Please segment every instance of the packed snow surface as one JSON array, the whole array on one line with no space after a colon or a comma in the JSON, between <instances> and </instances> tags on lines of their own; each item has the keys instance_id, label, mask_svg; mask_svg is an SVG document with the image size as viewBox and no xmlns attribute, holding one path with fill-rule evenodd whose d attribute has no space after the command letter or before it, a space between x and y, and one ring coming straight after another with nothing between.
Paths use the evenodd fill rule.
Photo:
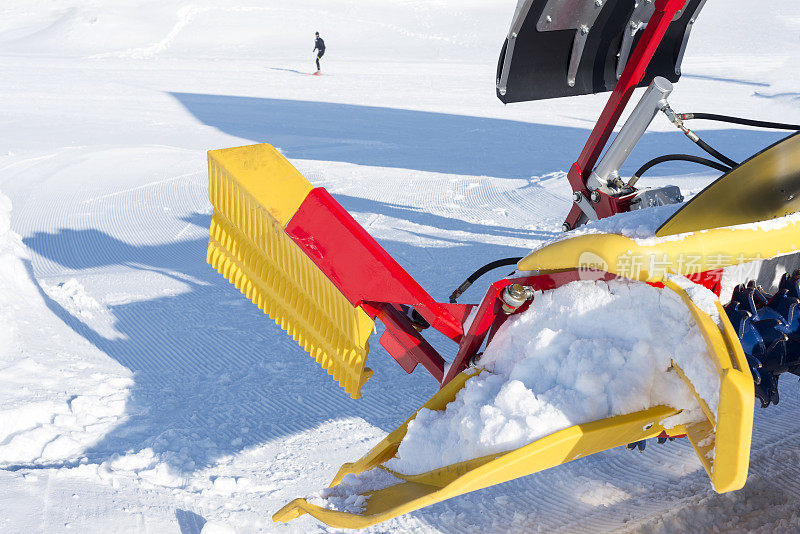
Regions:
<instances>
[{"instance_id":1,"label":"packed snow surface","mask_svg":"<svg viewBox=\"0 0 800 534\"><path fill-rule=\"evenodd\" d=\"M663 422L668 427L705 418L691 391L671 367L673 361L683 368L698 391L708 392L706 401L715 413L718 402L719 379L701 333L681 298L671 290L654 288L643 283L616 281L577 281L536 296L528 310L509 319L497 333L479 362L486 371L471 379L444 411L422 409L410 424L396 456L385 465L403 474L417 474L439 467L520 447L569 426L664 405L684 411Z\"/></svg>"},{"instance_id":2,"label":"packed snow surface","mask_svg":"<svg viewBox=\"0 0 800 534\"><path fill-rule=\"evenodd\" d=\"M94 361L90 354L81 359L59 352L57 346L43 349L31 343L23 343L33 330L43 338L56 341L69 330L55 321L37 287L28 275L29 254L19 235L10 229L11 201L0 191L0 469L19 465L76 462L82 458L86 449L98 442L123 419L131 381L128 373L116 366Z\"/></svg>"}]
</instances>

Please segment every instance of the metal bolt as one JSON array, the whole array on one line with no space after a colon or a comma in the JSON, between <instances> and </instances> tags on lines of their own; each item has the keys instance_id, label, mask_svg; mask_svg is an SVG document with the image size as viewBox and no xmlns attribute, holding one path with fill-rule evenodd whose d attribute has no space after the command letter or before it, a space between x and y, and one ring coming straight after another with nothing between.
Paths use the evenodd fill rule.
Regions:
<instances>
[{"instance_id":1,"label":"metal bolt","mask_svg":"<svg viewBox=\"0 0 800 534\"><path fill-rule=\"evenodd\" d=\"M597 7L602 7L603 3L603 0L595 0L595 2L594 2Z\"/></svg>"},{"instance_id":2,"label":"metal bolt","mask_svg":"<svg viewBox=\"0 0 800 534\"><path fill-rule=\"evenodd\" d=\"M581 25L580 30L581 34L585 35L588 34L589 30L589 27L586 25Z\"/></svg>"},{"instance_id":3,"label":"metal bolt","mask_svg":"<svg viewBox=\"0 0 800 534\"><path fill-rule=\"evenodd\" d=\"M595 190L591 192L590 198L593 203L599 203L601 199L601 195L600 195L599 191Z\"/></svg>"},{"instance_id":4,"label":"metal bolt","mask_svg":"<svg viewBox=\"0 0 800 534\"><path fill-rule=\"evenodd\" d=\"M562 224L562 230L563 232L567 232L571 230L571 228L569 224L565 222L565 223Z\"/></svg>"},{"instance_id":5,"label":"metal bolt","mask_svg":"<svg viewBox=\"0 0 800 534\"><path fill-rule=\"evenodd\" d=\"M546 24L547 23L551 23L552 21L552 17L549 15L547 15L545 19Z\"/></svg>"},{"instance_id":6,"label":"metal bolt","mask_svg":"<svg viewBox=\"0 0 800 534\"><path fill-rule=\"evenodd\" d=\"M534 293L532 288L528 286L524 286L520 284L511 284L505 288L502 296L503 304L503 311L507 314L511 314L528 301L533 299Z\"/></svg>"},{"instance_id":7,"label":"metal bolt","mask_svg":"<svg viewBox=\"0 0 800 534\"><path fill-rule=\"evenodd\" d=\"M482 356L483 356L483 352L479 352L474 355L470 360L470 365L473 366L477 364Z\"/></svg>"},{"instance_id":8,"label":"metal bolt","mask_svg":"<svg viewBox=\"0 0 800 534\"><path fill-rule=\"evenodd\" d=\"M581 201L582 200L582 196L581 192L574 192L573 195L573 199L576 203Z\"/></svg>"}]
</instances>

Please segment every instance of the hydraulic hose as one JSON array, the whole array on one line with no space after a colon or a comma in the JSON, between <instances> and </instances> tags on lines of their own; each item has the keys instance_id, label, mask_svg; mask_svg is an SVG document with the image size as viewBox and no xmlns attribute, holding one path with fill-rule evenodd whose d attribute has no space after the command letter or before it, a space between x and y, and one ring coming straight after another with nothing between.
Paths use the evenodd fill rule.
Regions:
<instances>
[{"instance_id":1,"label":"hydraulic hose","mask_svg":"<svg viewBox=\"0 0 800 534\"><path fill-rule=\"evenodd\" d=\"M683 131L686 136L700 148L729 167L733 167L738 166L738 163L724 155L706 143L694 132L684 125L680 114L676 114L668 104L660 109L676 127Z\"/></svg>"},{"instance_id":2,"label":"hydraulic hose","mask_svg":"<svg viewBox=\"0 0 800 534\"><path fill-rule=\"evenodd\" d=\"M456 303L458 298L479 278L488 272L497 268L505 266L515 265L524 258L520 257L516 257L514 258L507 258L496 260L481 267L473 273L450 295L449 299L450 303Z\"/></svg>"},{"instance_id":3,"label":"hydraulic hose","mask_svg":"<svg viewBox=\"0 0 800 534\"><path fill-rule=\"evenodd\" d=\"M682 120L700 119L738 124L748 126L772 129L789 130L796 130L800 131L800 125L794 124L755 120L738 117L709 113L681 113L676 115Z\"/></svg>"},{"instance_id":4,"label":"hydraulic hose","mask_svg":"<svg viewBox=\"0 0 800 534\"><path fill-rule=\"evenodd\" d=\"M735 161L722 154L712 147L705 142L695 134L696 139L690 137L700 148L718 160L722 162L726 165L732 168L738 166L738 163Z\"/></svg>"},{"instance_id":5,"label":"hydraulic hose","mask_svg":"<svg viewBox=\"0 0 800 534\"><path fill-rule=\"evenodd\" d=\"M685 154L666 154L653 159L647 162L636 171L629 182L627 186L633 186L642 174L654 166L669 161L686 161L703 165L713 168L722 172L729 172L731 168L720 163L709 159L697 156Z\"/></svg>"}]
</instances>

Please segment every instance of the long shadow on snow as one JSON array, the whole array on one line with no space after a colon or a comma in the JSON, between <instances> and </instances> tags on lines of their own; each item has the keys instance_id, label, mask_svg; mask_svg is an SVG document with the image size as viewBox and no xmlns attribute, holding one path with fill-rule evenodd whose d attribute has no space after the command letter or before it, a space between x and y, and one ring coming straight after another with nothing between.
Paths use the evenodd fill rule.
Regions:
<instances>
[{"instance_id":1,"label":"long shadow on snow","mask_svg":"<svg viewBox=\"0 0 800 534\"><path fill-rule=\"evenodd\" d=\"M369 365L376 371L358 402L348 398L318 365L267 317L205 263L206 239L136 247L98 230L60 230L56 233L37 233L23 240L30 249L68 268L81 270L119 264L172 277L186 285L184 292L108 306L118 336L106 339L40 290L49 308L76 332L133 372L135 383L127 410L129 418L86 453L94 461L101 461L115 453L152 447L164 461L185 472L215 464L218 458L287 435L314 428L329 420L357 416L387 432L392 430L436 390L436 384L422 369L409 378L373 339ZM476 266L498 257L520 255L520 249L474 243L446 248L426 249L424 259L405 267L441 300ZM389 252L399 258L419 258L419 250L405 243L383 242ZM206 227L211 219L207 214L189 217L196 225ZM486 285L478 283L467 300L477 301ZM433 343L451 354L455 346L435 339Z\"/></svg>"},{"instance_id":2,"label":"long shadow on snow","mask_svg":"<svg viewBox=\"0 0 800 534\"><path fill-rule=\"evenodd\" d=\"M185 93L169 93L201 122L234 136L275 145L289 158L344 162L373 166L399 168L455 174L509 178L525 178L568 169L575 160L588 136L588 129L539 124L501 119L346 104L280 99ZM704 124L700 131L705 139L727 155L740 160L781 137L779 133L736 129L710 130L714 125ZM637 146L625 170L630 174L645 161L668 152L681 152L706 155L676 131L648 133ZM654 168L647 174L656 175L665 171L676 174L682 170L696 171L696 167L678 163Z\"/></svg>"},{"instance_id":3,"label":"long shadow on snow","mask_svg":"<svg viewBox=\"0 0 800 534\"><path fill-rule=\"evenodd\" d=\"M475 223L422 211L417 208L391 203L340 194L335 194L337 200L348 212L365 212L382 214L388 217L405 220L419 225L433 227L439 229L491 236L541 240L553 237L553 233L512 228L506 226L490 225Z\"/></svg>"}]
</instances>

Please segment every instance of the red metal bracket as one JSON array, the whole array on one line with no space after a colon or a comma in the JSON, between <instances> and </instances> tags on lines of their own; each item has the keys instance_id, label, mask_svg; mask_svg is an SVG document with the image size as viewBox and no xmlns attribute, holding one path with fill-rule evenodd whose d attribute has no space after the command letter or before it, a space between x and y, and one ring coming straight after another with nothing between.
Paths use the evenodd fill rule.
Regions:
<instances>
[{"instance_id":1,"label":"red metal bracket","mask_svg":"<svg viewBox=\"0 0 800 534\"><path fill-rule=\"evenodd\" d=\"M451 312L449 308L435 301L364 229L324 188L315 188L308 195L284 230L354 306L369 302L385 302L412 306L437 330L457 341L461 338L463 331L461 323Z\"/></svg>"},{"instance_id":2,"label":"red metal bracket","mask_svg":"<svg viewBox=\"0 0 800 534\"><path fill-rule=\"evenodd\" d=\"M587 271L570 270L556 273L511 279L502 279L492 284L483 299L473 320L459 345L459 349L443 380L442 385L446 384L468 367L482 345L486 341L490 341L491 337L509 316L502 309L502 295L507 285L515 283L532 287L536 291L544 291L554 289L570 282L586 278ZM598 270L592 279L608 281L617 277L612 274ZM519 308L515 313L524 312L528 306L526 305Z\"/></svg>"},{"instance_id":3,"label":"red metal bracket","mask_svg":"<svg viewBox=\"0 0 800 534\"><path fill-rule=\"evenodd\" d=\"M411 373L418 364L422 364L439 383L444 378L444 367L445 361L438 353L413 326L404 313L394 305L383 303L364 303L364 309L372 316L382 321L386 328L385 332L380 336L380 343L407 373Z\"/></svg>"},{"instance_id":4,"label":"red metal bracket","mask_svg":"<svg viewBox=\"0 0 800 534\"><path fill-rule=\"evenodd\" d=\"M501 297L505 287L511 283L508 279L504 279L496 282L491 285L481 303L475 316L461 342L455 358L449 367L441 385L445 385L470 365L472 359L477 353L496 320L504 320L502 309Z\"/></svg>"}]
</instances>

